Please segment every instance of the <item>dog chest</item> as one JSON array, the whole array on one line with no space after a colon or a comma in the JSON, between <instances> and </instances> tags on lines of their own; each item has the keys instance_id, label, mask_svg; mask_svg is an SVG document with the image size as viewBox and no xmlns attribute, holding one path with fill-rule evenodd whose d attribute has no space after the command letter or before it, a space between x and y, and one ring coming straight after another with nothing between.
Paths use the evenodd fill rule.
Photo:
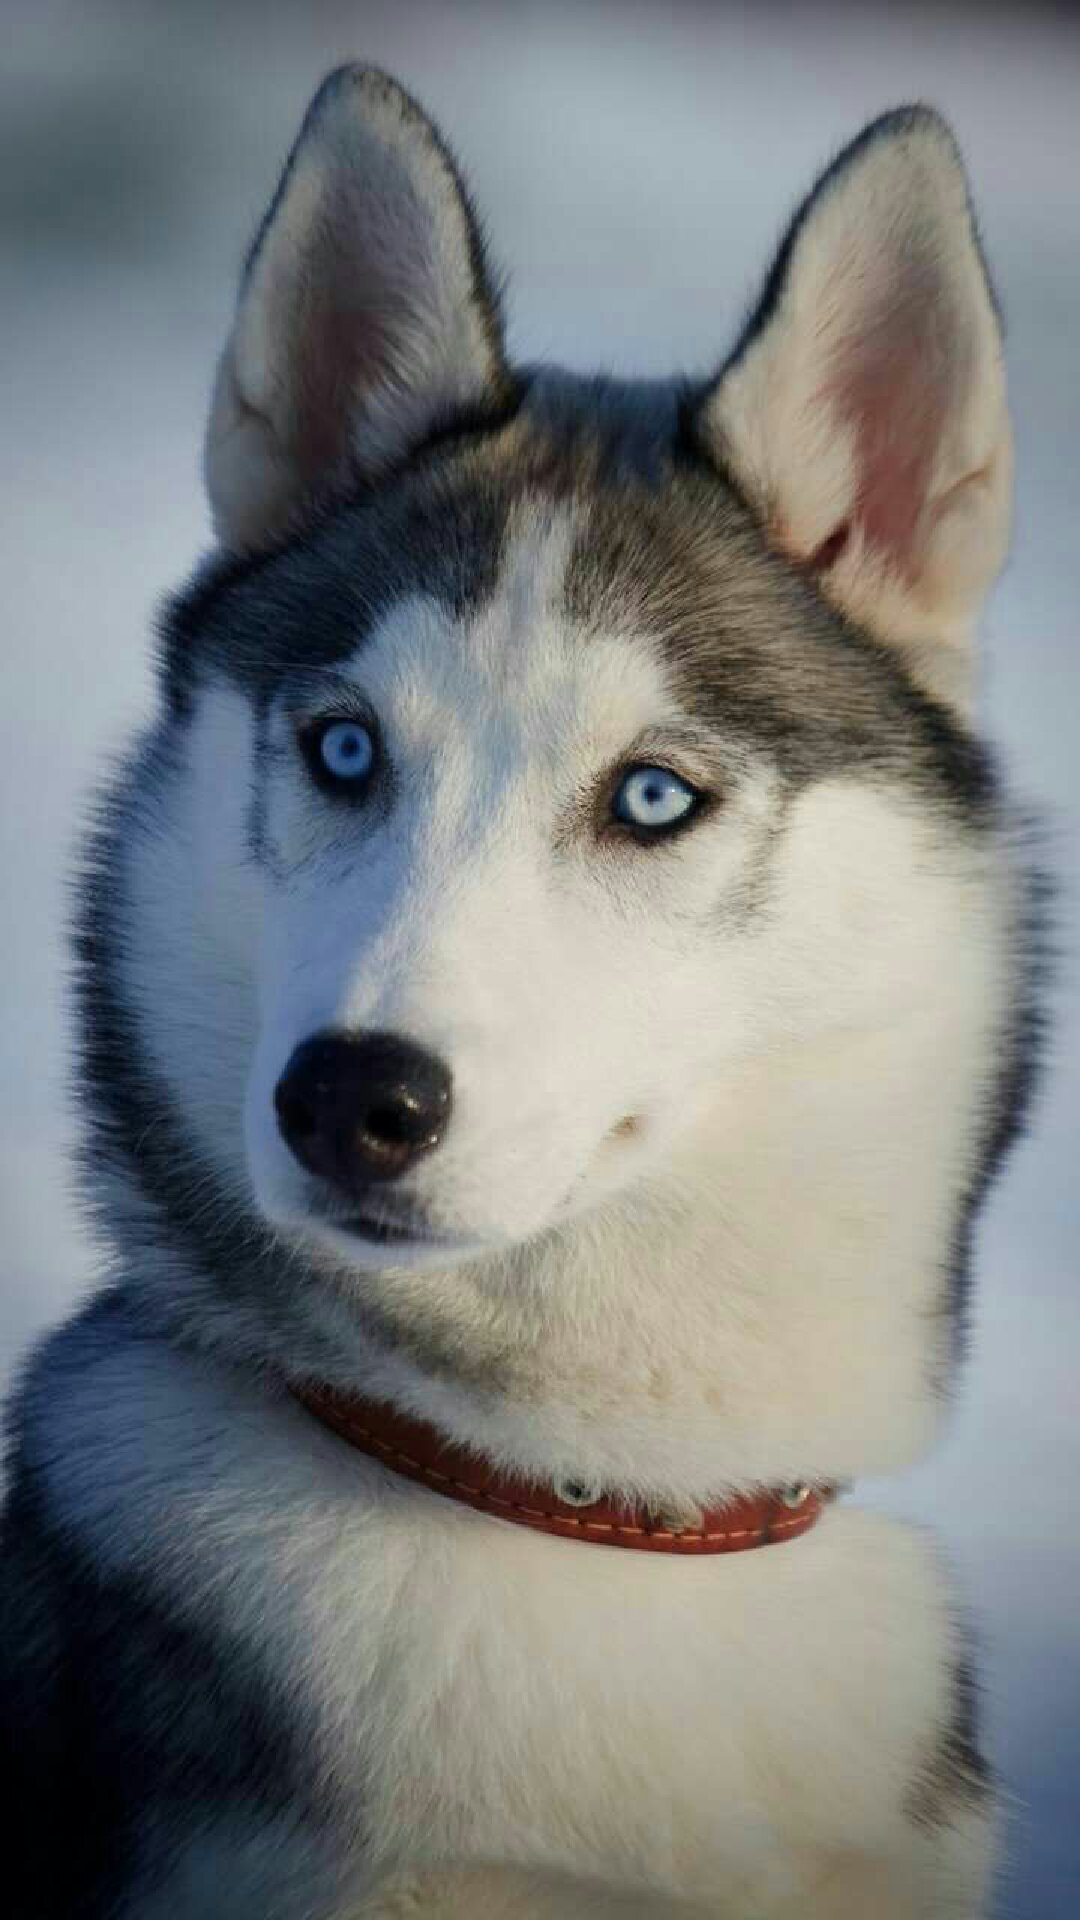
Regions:
<instances>
[{"instance_id":1,"label":"dog chest","mask_svg":"<svg viewBox=\"0 0 1080 1920\"><path fill-rule=\"evenodd\" d=\"M758 1552L701 1561L634 1554L538 1536L441 1500L363 1459L296 1409L229 1387L164 1349L142 1343L96 1359L50 1416L53 1501L101 1565L142 1578L164 1607L196 1626L221 1660L242 1664L308 1750L335 1812L341 1844L386 1864L484 1856L632 1879L671 1893L705 1891L722 1875L758 1876L809 1848L887 1841L946 1709L950 1636L945 1595L923 1540L892 1523L841 1505L804 1538Z\"/></svg>"}]
</instances>

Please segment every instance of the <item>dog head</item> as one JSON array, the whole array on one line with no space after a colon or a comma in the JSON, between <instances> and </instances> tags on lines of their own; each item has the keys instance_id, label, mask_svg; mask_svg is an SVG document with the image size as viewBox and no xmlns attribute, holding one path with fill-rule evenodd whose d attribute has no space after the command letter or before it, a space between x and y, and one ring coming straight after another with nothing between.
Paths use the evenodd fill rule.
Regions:
<instances>
[{"instance_id":1,"label":"dog head","mask_svg":"<svg viewBox=\"0 0 1080 1920\"><path fill-rule=\"evenodd\" d=\"M250 256L215 389L205 462L221 553L176 606L165 640L171 747L158 753L156 815L131 842L141 933L127 940L128 997L145 1009L150 1051L203 1161L290 1247L358 1276L484 1263L646 1195L673 1194L718 1114L734 1140L760 1063L805 1058L808 1096L828 1131L831 1046L905 1028L979 1036L923 1066L947 1083L938 1110L973 1112L998 958L985 936L982 840L994 783L966 722L973 622L1008 535L1010 445L997 321L954 143L934 112L903 109L872 125L827 171L795 218L742 338L715 376L655 388L512 367L480 231L450 155L415 103L381 73L347 68L317 94ZM879 1096L901 1138L919 1127L902 1064Z\"/></svg>"}]
</instances>

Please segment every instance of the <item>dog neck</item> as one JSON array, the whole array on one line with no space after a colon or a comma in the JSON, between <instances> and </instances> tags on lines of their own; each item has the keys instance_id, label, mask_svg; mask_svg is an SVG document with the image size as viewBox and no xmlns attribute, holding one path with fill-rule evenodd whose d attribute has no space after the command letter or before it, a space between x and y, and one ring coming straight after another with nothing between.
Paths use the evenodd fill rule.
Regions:
<instances>
[{"instance_id":1,"label":"dog neck","mask_svg":"<svg viewBox=\"0 0 1080 1920\"><path fill-rule=\"evenodd\" d=\"M401 1415L385 1403L308 1386L296 1396L318 1420L354 1448L389 1470L451 1501L510 1524L580 1544L681 1556L728 1554L791 1541L814 1526L836 1490L797 1483L774 1489L755 1489L714 1508L674 1515L625 1501L599 1487L567 1478L547 1484L522 1479L477 1456L474 1449L459 1447L428 1422Z\"/></svg>"}]
</instances>

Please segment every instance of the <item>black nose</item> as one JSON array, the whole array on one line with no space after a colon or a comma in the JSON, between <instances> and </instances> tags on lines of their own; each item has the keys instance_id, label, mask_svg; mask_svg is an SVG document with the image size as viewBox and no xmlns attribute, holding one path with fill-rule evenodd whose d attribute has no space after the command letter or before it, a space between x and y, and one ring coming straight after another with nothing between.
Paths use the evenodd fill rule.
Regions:
<instances>
[{"instance_id":1,"label":"black nose","mask_svg":"<svg viewBox=\"0 0 1080 1920\"><path fill-rule=\"evenodd\" d=\"M325 1032L297 1047L275 1089L274 1099L280 1130L291 1151L306 1169L349 1189L396 1177L439 1143L448 1123L451 1106L451 1073L438 1058L408 1040L389 1033L373 1033L358 1038Z\"/></svg>"}]
</instances>

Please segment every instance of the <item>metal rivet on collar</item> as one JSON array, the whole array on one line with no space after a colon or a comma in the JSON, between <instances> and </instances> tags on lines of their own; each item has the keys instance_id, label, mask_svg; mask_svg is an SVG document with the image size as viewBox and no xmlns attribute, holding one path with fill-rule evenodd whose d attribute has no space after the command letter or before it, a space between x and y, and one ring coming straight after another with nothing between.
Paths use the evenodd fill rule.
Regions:
<instances>
[{"instance_id":1,"label":"metal rivet on collar","mask_svg":"<svg viewBox=\"0 0 1080 1920\"><path fill-rule=\"evenodd\" d=\"M601 1498L602 1490L599 1483L573 1478L553 1480L554 1490L559 1500L569 1506L583 1508L597 1504Z\"/></svg>"},{"instance_id":2,"label":"metal rivet on collar","mask_svg":"<svg viewBox=\"0 0 1080 1920\"><path fill-rule=\"evenodd\" d=\"M790 1509L796 1509L804 1506L811 1496L812 1488L804 1483L790 1485L782 1490L779 1497L783 1505Z\"/></svg>"}]
</instances>

